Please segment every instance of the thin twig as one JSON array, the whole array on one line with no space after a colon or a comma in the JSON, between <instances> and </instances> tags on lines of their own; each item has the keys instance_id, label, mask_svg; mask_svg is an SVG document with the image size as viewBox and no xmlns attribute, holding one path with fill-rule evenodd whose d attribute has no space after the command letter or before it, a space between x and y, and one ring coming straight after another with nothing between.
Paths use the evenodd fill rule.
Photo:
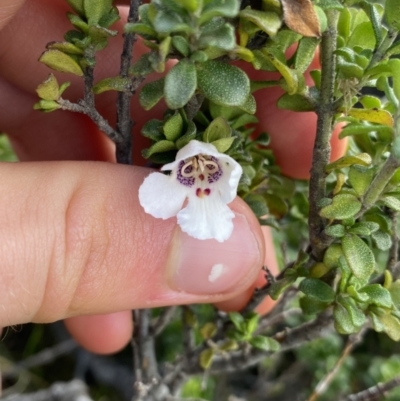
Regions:
<instances>
[{"instance_id":1,"label":"thin twig","mask_svg":"<svg viewBox=\"0 0 400 401\"><path fill-rule=\"evenodd\" d=\"M256 307L260 305L263 301L269 294L270 286L275 282L275 278L272 273L267 266L263 266L263 270L265 274L266 284L262 288L258 288L254 289L253 293L251 298L247 304L241 312L244 313L254 311Z\"/></svg>"},{"instance_id":2,"label":"thin twig","mask_svg":"<svg viewBox=\"0 0 400 401\"><path fill-rule=\"evenodd\" d=\"M160 315L157 319L156 321L151 328L151 334L155 337L156 337L161 334L167 325L171 322L174 317L177 310L177 306L170 306L172 307L168 307L164 308Z\"/></svg>"},{"instance_id":3,"label":"thin twig","mask_svg":"<svg viewBox=\"0 0 400 401\"><path fill-rule=\"evenodd\" d=\"M318 318L311 322L306 323L294 328L285 330L276 334L273 338L279 342L281 347L279 352L287 351L298 347L305 343L321 337L326 331L330 329L332 321L332 315L327 312L321 314ZM258 363L264 358L272 354L271 352L263 351L253 348L249 350L247 348L242 350L233 352L229 355L229 359L224 356L215 356L212 364L208 372L214 374L224 372L233 372L243 370ZM195 352L188 365L188 370L184 373L191 374L196 374L204 372L199 364L199 352Z\"/></svg>"},{"instance_id":4,"label":"thin twig","mask_svg":"<svg viewBox=\"0 0 400 401\"><path fill-rule=\"evenodd\" d=\"M67 383L56 383L47 389L38 391L38 392L23 395L19 394L12 395L2 398L3 401L92 401L92 399L89 395L88 390L86 386L82 381L78 380L74 380Z\"/></svg>"},{"instance_id":5,"label":"thin twig","mask_svg":"<svg viewBox=\"0 0 400 401\"><path fill-rule=\"evenodd\" d=\"M55 360L61 356L71 352L79 346L74 340L70 339L57 344L52 347L47 348L35 354L20 362L2 370L4 377L14 376L20 373L21 371L31 369L35 367L42 366L51 363Z\"/></svg>"},{"instance_id":6,"label":"thin twig","mask_svg":"<svg viewBox=\"0 0 400 401\"><path fill-rule=\"evenodd\" d=\"M281 323L292 317L299 317L303 315L303 311L299 308L291 308L293 309L286 310L272 316L260 320L260 322L255 332L255 334L261 334L265 332L273 326Z\"/></svg>"},{"instance_id":7,"label":"thin twig","mask_svg":"<svg viewBox=\"0 0 400 401\"><path fill-rule=\"evenodd\" d=\"M150 333L150 322L151 310L147 309L134 311L134 324L135 328L133 341L132 342L134 353L134 369L136 377L134 389L135 393L133 400L138 401L147 400L147 396L153 389L158 388L158 385L160 376L158 370L157 361L155 351L154 337Z\"/></svg>"},{"instance_id":8,"label":"thin twig","mask_svg":"<svg viewBox=\"0 0 400 401\"><path fill-rule=\"evenodd\" d=\"M134 92L132 89L132 91L118 92L117 109L117 129L122 138L121 142L116 144L116 159L118 163L127 164L132 164L132 132L133 122L131 118L130 110L131 98ZM120 74L121 77L128 77L133 51L133 46L136 40L136 34L131 32L129 33L124 33L124 37L123 50L121 55ZM138 9L141 3L141 0L131 0L128 18L128 22L131 23L137 22L139 17L138 13Z\"/></svg>"},{"instance_id":9,"label":"thin twig","mask_svg":"<svg viewBox=\"0 0 400 401\"><path fill-rule=\"evenodd\" d=\"M361 342L365 333L366 327L358 333L350 336L349 337L347 343L340 357L331 371L324 377L320 380L315 389L307 401L316 401L326 390L340 369L346 359L357 345Z\"/></svg>"},{"instance_id":10,"label":"thin twig","mask_svg":"<svg viewBox=\"0 0 400 401\"><path fill-rule=\"evenodd\" d=\"M319 213L319 203L326 193L326 184L325 180L326 176L325 168L329 162L331 150L330 141L333 125L333 118L334 114L333 105L333 96L336 66L336 61L334 53L336 47L337 27L337 23L339 14L336 10L330 9L326 11L328 22L328 27L322 35L321 48L321 85L320 96L316 111L318 117L317 122L317 132L314 146L309 188L310 197L309 198L310 207L309 218L309 225L310 241L312 248L312 253L316 261L321 260L325 250L331 241L331 238L324 233L324 222Z\"/></svg>"},{"instance_id":11,"label":"thin twig","mask_svg":"<svg viewBox=\"0 0 400 401\"><path fill-rule=\"evenodd\" d=\"M391 220L391 231L392 231L391 235L392 243L391 247L389 251L389 255L387 265L387 269L393 273L395 267L399 259L399 239L397 230L398 224L398 213L388 208L388 214Z\"/></svg>"},{"instance_id":12,"label":"thin twig","mask_svg":"<svg viewBox=\"0 0 400 401\"><path fill-rule=\"evenodd\" d=\"M388 392L397 387L400 386L400 375L387 382L383 383L379 383L376 385L360 392L355 394L350 395L340 401L378 401L387 395Z\"/></svg>"},{"instance_id":13,"label":"thin twig","mask_svg":"<svg viewBox=\"0 0 400 401\"><path fill-rule=\"evenodd\" d=\"M96 109L91 107L83 100L79 100L78 103L73 103L68 100L62 98L57 101L61 105L61 109L73 112L78 112L87 115L96 124L99 129L106 134L108 138L112 140L114 143L118 143L121 139L117 131L110 126L108 122Z\"/></svg>"}]
</instances>

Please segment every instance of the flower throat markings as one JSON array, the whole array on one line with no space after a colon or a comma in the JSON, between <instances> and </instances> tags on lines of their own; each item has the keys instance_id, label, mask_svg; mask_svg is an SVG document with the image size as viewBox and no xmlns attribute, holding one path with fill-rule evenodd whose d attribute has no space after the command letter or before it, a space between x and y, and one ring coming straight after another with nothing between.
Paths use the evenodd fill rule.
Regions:
<instances>
[{"instance_id":1,"label":"flower throat markings","mask_svg":"<svg viewBox=\"0 0 400 401\"><path fill-rule=\"evenodd\" d=\"M212 156L198 155L189 159L189 161L186 160L179 163L177 175L177 179L183 186L191 187L194 185L198 186L196 189L196 196L202 198L210 195L211 191L207 184L212 184L219 180L222 175L222 170L216 158Z\"/></svg>"}]
</instances>

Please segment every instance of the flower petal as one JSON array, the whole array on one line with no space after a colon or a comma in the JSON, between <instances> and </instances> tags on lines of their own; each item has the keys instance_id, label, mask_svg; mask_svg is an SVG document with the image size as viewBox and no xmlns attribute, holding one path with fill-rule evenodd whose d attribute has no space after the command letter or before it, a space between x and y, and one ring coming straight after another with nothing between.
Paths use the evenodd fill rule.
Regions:
<instances>
[{"instance_id":1,"label":"flower petal","mask_svg":"<svg viewBox=\"0 0 400 401\"><path fill-rule=\"evenodd\" d=\"M227 204L229 203L236 197L237 193L238 184L242 174L242 168L240 164L230 157L226 155L220 154L219 159L219 163L222 169L223 173L220 178L216 183L218 187L222 201Z\"/></svg>"},{"instance_id":2,"label":"flower petal","mask_svg":"<svg viewBox=\"0 0 400 401\"><path fill-rule=\"evenodd\" d=\"M200 198L196 196L190 196L188 205L177 214L178 222L184 232L195 238L203 240L208 239L215 239L220 242L223 242L231 236L233 229L233 224L232 219L236 216L228 206L221 201L219 193L206 197Z\"/></svg>"},{"instance_id":3,"label":"flower petal","mask_svg":"<svg viewBox=\"0 0 400 401\"><path fill-rule=\"evenodd\" d=\"M185 187L179 184L176 180L174 176L168 176L157 172L155 172L146 177L139 189L139 200L146 213L150 214L154 217L158 218L167 219L176 215L182 207L184 201L187 195L187 191Z\"/></svg>"}]
</instances>

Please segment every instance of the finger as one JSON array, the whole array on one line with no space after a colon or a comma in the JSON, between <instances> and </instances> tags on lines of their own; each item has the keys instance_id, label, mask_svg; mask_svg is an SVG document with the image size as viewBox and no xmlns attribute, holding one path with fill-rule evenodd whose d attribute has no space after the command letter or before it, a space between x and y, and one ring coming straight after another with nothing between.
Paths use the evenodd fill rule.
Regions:
<instances>
[{"instance_id":1,"label":"finger","mask_svg":"<svg viewBox=\"0 0 400 401\"><path fill-rule=\"evenodd\" d=\"M309 179L312 155L316 132L317 115L313 112L295 112L287 110L278 109L277 104L278 99L285 93L280 87L271 87L259 90L254 93L257 105L256 115L259 120L254 135L258 136L261 132L266 132L270 135L271 141L269 148L273 150L275 159L283 174L299 179ZM254 69L251 64L243 62L235 63L245 71L252 80L276 80L280 78L279 74ZM331 142L332 149L331 160L335 160L343 155L347 148L347 139L339 139L341 126L337 125L333 131ZM314 86L309 71L320 68L318 52L305 75L307 85ZM288 50L288 56L291 56L295 49L293 48Z\"/></svg>"},{"instance_id":2,"label":"finger","mask_svg":"<svg viewBox=\"0 0 400 401\"><path fill-rule=\"evenodd\" d=\"M0 30L6 25L10 22L13 17L18 11L25 1L26 0L2 0L0 4Z\"/></svg>"},{"instance_id":3,"label":"finger","mask_svg":"<svg viewBox=\"0 0 400 401\"><path fill-rule=\"evenodd\" d=\"M66 319L64 322L71 335L79 342L81 346L94 353L107 354L117 352L126 346L132 337L133 324L132 323L132 313L128 311L114 313L103 315L83 316Z\"/></svg>"},{"instance_id":4,"label":"finger","mask_svg":"<svg viewBox=\"0 0 400 401\"><path fill-rule=\"evenodd\" d=\"M241 293L254 282L264 258L262 236L258 223L246 205L239 198L231 204L236 214L233 235L222 244L212 240L199 241L182 233L176 225L176 219L158 220L144 213L138 202L138 189L149 170L104 163L44 162L32 163L4 164L0 166L0 178L3 186L0 216L0 250L2 255L0 293L0 326L32 321L47 322L73 316L111 313L116 311L176 304L218 302ZM224 267L220 276L209 276L216 263Z\"/></svg>"},{"instance_id":5,"label":"finger","mask_svg":"<svg viewBox=\"0 0 400 401\"><path fill-rule=\"evenodd\" d=\"M45 114L32 109L34 104L38 99L35 89L39 83L45 79L51 70L36 60L44 50L46 43L54 39L61 40L65 32L72 28L64 15L69 9L65 2L50 2L42 0L30 0L15 17L12 24L0 32L0 94L0 106L4 113L0 113L0 126L10 137L20 160L114 160L114 147L86 116L80 114L59 111ZM120 56L123 37L119 36L110 40L110 45L103 51L99 52L96 69L96 82L105 77L118 75ZM134 120L134 136L138 137L143 124L151 118L162 117L165 106L162 102L150 111L144 111L139 104L137 93L132 99L132 116ZM96 97L96 106L99 111L109 122L111 126L115 126L116 113L115 109L116 93L106 92ZM71 86L65 91L65 98L75 101L83 95L82 80L72 75L55 73L60 83L71 80ZM134 59L149 50L139 41L134 47ZM126 8L122 8L120 11L122 19L114 27L121 32L126 18ZM134 159L143 162L140 153L142 147L138 145L136 139L133 150ZM159 74L151 74L147 79L148 81L159 78ZM38 20L49 20L49 24L34 24ZM26 29L27 21L31 21L32 27ZM12 43L11 49L8 43ZM31 127L35 127L34 133Z\"/></svg>"},{"instance_id":6,"label":"finger","mask_svg":"<svg viewBox=\"0 0 400 401\"><path fill-rule=\"evenodd\" d=\"M257 278L247 290L236 296L228 300L215 304L218 308L224 311L240 311L248 304L252 297L256 288L262 288L267 283L264 271L260 271ZM265 255L264 264L270 271L274 276L279 272L279 268L272 236L271 229L265 226L261 227L263 233L265 244ZM267 313L272 310L276 302L267 296L254 311L262 315Z\"/></svg>"}]
</instances>

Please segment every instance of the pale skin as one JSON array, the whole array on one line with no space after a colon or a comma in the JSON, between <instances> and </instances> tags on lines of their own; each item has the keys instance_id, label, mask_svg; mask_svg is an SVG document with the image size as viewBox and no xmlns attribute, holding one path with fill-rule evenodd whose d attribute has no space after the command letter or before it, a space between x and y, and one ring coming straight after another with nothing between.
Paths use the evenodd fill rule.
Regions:
<instances>
[{"instance_id":1,"label":"pale skin","mask_svg":"<svg viewBox=\"0 0 400 401\"><path fill-rule=\"evenodd\" d=\"M158 220L144 213L138 202L138 189L149 169L112 164L114 157L113 144L84 116L67 112L43 114L33 110L32 106L37 100L35 87L48 76L49 69L36 61L48 42L62 39L64 33L71 28L64 14L69 8L63 0L1 0L0 6L0 129L7 132L21 163L0 165L0 174L2 187L0 201L0 248L2 262L0 266L0 327L30 322L50 322L62 319L73 336L85 347L95 352L108 353L117 351L129 342L133 330L130 309L190 303L215 303L224 309L240 309L247 301L254 287L261 283L260 269L263 262L274 272L277 268L270 232L260 228L255 218L243 201L238 198L229 206L244 217L254 235L258 253L248 266L243 266L243 280L228 290L213 294L176 291L169 283L167 261L177 230L176 219ZM117 75L121 41L117 38L104 52L100 53L96 77ZM105 94L98 98L97 105L100 112L113 124L115 120L114 94ZM65 96L72 100L81 97L82 84L78 78L57 74L60 82L68 80L73 83ZM133 136L139 138L140 127L146 119L159 115L163 108L158 107L150 113L139 112ZM296 164L286 166L286 172L295 174L299 168L308 170L309 160L300 156ZM301 124L303 131L305 123L311 137L314 132L315 118L305 116ZM279 127L283 116L277 113L269 117L268 124ZM258 309L265 314L272 306L269 300ZM285 113L295 128L298 115ZM140 145L135 146L135 160L139 163ZM273 138L280 136L280 129L269 131ZM139 107L136 99L132 106L134 116ZM126 18L127 8L121 8L122 21ZM277 97L271 94L271 107ZM122 30L122 22L115 29ZM284 149L279 156L284 157Z\"/></svg>"}]
</instances>

